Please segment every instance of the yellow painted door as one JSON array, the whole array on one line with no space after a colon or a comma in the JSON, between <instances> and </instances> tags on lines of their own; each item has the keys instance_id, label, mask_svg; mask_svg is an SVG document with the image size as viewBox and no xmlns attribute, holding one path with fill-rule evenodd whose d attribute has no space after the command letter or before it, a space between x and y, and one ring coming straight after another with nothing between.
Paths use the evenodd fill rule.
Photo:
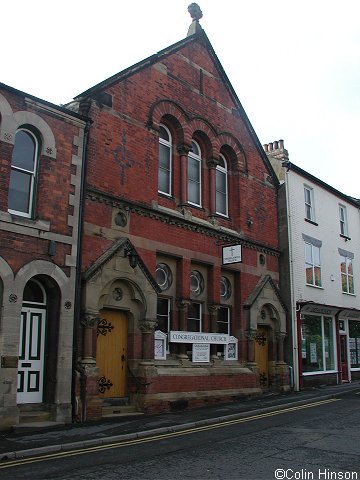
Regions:
<instances>
[{"instance_id":1,"label":"yellow painted door","mask_svg":"<svg viewBox=\"0 0 360 480\"><path fill-rule=\"evenodd\" d=\"M255 338L255 360L257 364L260 380L260 384L262 388L266 388L268 385L268 331L266 327L258 327Z\"/></svg>"},{"instance_id":2,"label":"yellow painted door","mask_svg":"<svg viewBox=\"0 0 360 480\"><path fill-rule=\"evenodd\" d=\"M112 397L124 397L126 393L127 359L127 349L128 321L126 313L113 310L104 309L100 311L100 319L97 332L97 351L96 356L100 374L99 379L99 390L100 396L105 398Z\"/></svg>"}]
</instances>

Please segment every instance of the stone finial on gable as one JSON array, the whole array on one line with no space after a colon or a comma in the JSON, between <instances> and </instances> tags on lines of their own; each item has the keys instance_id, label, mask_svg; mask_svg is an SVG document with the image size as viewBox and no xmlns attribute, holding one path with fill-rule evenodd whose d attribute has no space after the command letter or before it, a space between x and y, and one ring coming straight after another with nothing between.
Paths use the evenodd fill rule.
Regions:
<instances>
[{"instance_id":1,"label":"stone finial on gable","mask_svg":"<svg viewBox=\"0 0 360 480\"><path fill-rule=\"evenodd\" d=\"M192 22L189 28L187 35L188 36L195 34L202 30L202 28L199 23L199 21L202 17L203 15L201 10L198 4L194 3L191 3L188 7L188 11L190 14L193 21Z\"/></svg>"}]
</instances>

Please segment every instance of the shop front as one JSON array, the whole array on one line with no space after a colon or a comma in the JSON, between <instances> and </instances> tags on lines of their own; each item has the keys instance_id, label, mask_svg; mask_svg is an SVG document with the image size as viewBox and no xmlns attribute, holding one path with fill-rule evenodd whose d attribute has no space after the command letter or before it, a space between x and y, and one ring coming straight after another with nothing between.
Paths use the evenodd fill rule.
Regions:
<instances>
[{"instance_id":1,"label":"shop front","mask_svg":"<svg viewBox=\"0 0 360 480\"><path fill-rule=\"evenodd\" d=\"M298 337L299 353L298 357L299 365L300 387L307 388L315 386L336 384L353 381L360 378L360 311L353 309L344 309L339 307L315 304L302 304L298 303Z\"/></svg>"}]
</instances>

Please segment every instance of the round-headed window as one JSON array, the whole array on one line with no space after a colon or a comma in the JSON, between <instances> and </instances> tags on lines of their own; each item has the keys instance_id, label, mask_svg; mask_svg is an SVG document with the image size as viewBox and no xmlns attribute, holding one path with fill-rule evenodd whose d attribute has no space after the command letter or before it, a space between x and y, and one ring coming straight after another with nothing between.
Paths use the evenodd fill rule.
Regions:
<instances>
[{"instance_id":1,"label":"round-headed window","mask_svg":"<svg viewBox=\"0 0 360 480\"><path fill-rule=\"evenodd\" d=\"M226 300L230 298L231 294L231 284L227 277L221 276L220 283L220 289L221 299Z\"/></svg>"},{"instance_id":2,"label":"round-headed window","mask_svg":"<svg viewBox=\"0 0 360 480\"><path fill-rule=\"evenodd\" d=\"M156 267L156 281L158 285L162 291L166 290L171 286L172 282L172 275L171 270L167 264L163 263L158 263Z\"/></svg>"},{"instance_id":3,"label":"round-headed window","mask_svg":"<svg viewBox=\"0 0 360 480\"><path fill-rule=\"evenodd\" d=\"M193 296L198 296L203 292L204 288L204 281L203 277L199 271L195 270L193 270L190 275L190 289Z\"/></svg>"}]
</instances>

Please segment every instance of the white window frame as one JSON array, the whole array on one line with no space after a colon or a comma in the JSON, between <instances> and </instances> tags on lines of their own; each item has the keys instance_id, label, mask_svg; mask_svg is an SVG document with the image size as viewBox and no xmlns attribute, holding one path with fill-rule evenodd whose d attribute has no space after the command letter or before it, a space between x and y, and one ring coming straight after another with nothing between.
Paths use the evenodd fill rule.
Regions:
<instances>
[{"instance_id":1,"label":"white window frame","mask_svg":"<svg viewBox=\"0 0 360 480\"><path fill-rule=\"evenodd\" d=\"M314 198L314 192L313 188L309 187L308 185L304 185L304 196L305 214L305 218L310 221L315 222L315 217ZM308 196L307 194L308 191Z\"/></svg>"},{"instance_id":2,"label":"white window frame","mask_svg":"<svg viewBox=\"0 0 360 480\"><path fill-rule=\"evenodd\" d=\"M348 228L347 215L347 210L345 206L340 204L339 205L339 215L340 231L340 235L347 237L349 236Z\"/></svg>"},{"instance_id":3,"label":"white window frame","mask_svg":"<svg viewBox=\"0 0 360 480\"><path fill-rule=\"evenodd\" d=\"M305 240L304 250L305 248L305 273L306 285L315 287L320 288L322 287L322 278L321 257L321 247L311 244L313 243L307 242ZM306 276L307 266L311 266L312 270L313 283L308 283ZM320 285L317 285L315 279L316 279L315 270L317 266L320 270ZM311 259L309 262L306 255L306 245L310 246L311 248ZM314 260L314 248L318 249L319 257L319 263L317 264Z\"/></svg>"},{"instance_id":4,"label":"white window frame","mask_svg":"<svg viewBox=\"0 0 360 480\"><path fill-rule=\"evenodd\" d=\"M39 142L33 132L26 128L19 128L15 134L21 131L25 132L33 138L35 146L34 153L34 166L33 170L28 170L20 167L14 166L11 162L11 171L15 171L24 173L30 176L30 187L28 192L29 198L29 206L27 212L20 211L8 208L9 213L28 218L32 218L33 214L34 206L34 197L38 164ZM16 134L15 139L14 148L16 144Z\"/></svg>"},{"instance_id":5,"label":"white window frame","mask_svg":"<svg viewBox=\"0 0 360 480\"><path fill-rule=\"evenodd\" d=\"M169 353L169 339L168 341L171 324L171 300L170 298L158 297L158 301L159 300L167 301L167 315L159 315L157 311L157 318L159 317L167 319L167 332L160 331L166 335L166 352Z\"/></svg>"},{"instance_id":6,"label":"white window frame","mask_svg":"<svg viewBox=\"0 0 360 480\"><path fill-rule=\"evenodd\" d=\"M230 307L222 305L221 304L219 311L220 309L225 310L227 310L227 322L220 320L218 315L217 322L217 326L219 326L219 324L227 324L227 335L230 335L231 323L231 318ZM218 331L220 330L218 329L217 329Z\"/></svg>"},{"instance_id":7,"label":"white window frame","mask_svg":"<svg viewBox=\"0 0 360 480\"><path fill-rule=\"evenodd\" d=\"M160 189L159 181L158 183L158 192L162 194L167 196L171 196L172 194L172 140L172 136L169 130L164 124L160 124L160 127L164 128L164 129L167 133L169 137L169 141L166 140L159 137L159 145L161 144L167 148L169 152L169 169L166 169L160 166L160 147L159 150L159 157L158 174L162 171L166 172L169 182L169 191L167 192Z\"/></svg>"},{"instance_id":8,"label":"white window frame","mask_svg":"<svg viewBox=\"0 0 360 480\"><path fill-rule=\"evenodd\" d=\"M224 167L220 165L217 165L216 170L216 182L215 180L216 188L216 193L215 191L216 196L215 200L216 204L216 214L226 217L228 217L228 174L227 163L225 157L221 154L220 153L220 157L224 164ZM218 190L217 181L217 179L218 173L225 176L225 192ZM218 205L217 198L218 193L224 196L225 196L225 212L223 212L219 211Z\"/></svg>"},{"instance_id":9,"label":"white window frame","mask_svg":"<svg viewBox=\"0 0 360 480\"><path fill-rule=\"evenodd\" d=\"M193 320L195 320L199 322L199 330L190 330L193 331L198 332L202 332L202 304L198 302L191 302L191 305L199 305L199 318L189 316L189 312L187 315L187 324L189 324L189 320L195 321Z\"/></svg>"},{"instance_id":10,"label":"white window frame","mask_svg":"<svg viewBox=\"0 0 360 480\"><path fill-rule=\"evenodd\" d=\"M189 174L189 167L188 169L188 203L195 206L200 207L202 206L202 191L201 187L202 179L202 163L201 150L199 145L196 141L192 140L192 145L194 143L198 150L199 154L195 154L194 152L190 151L188 154L188 166L189 166L189 162L192 161L197 162L199 174L199 181L192 179L190 179ZM191 202L189 199L189 189L190 183L199 185L198 186L199 199L199 203Z\"/></svg>"},{"instance_id":11,"label":"white window frame","mask_svg":"<svg viewBox=\"0 0 360 480\"><path fill-rule=\"evenodd\" d=\"M346 255L341 255L340 258L340 263L341 283L342 293L350 295L354 295L355 294L354 283L354 273L350 274L348 272L348 267L351 262L352 270L352 272L354 272L353 263L353 259L350 257ZM349 278L352 278L352 283L354 291L350 293L349 284ZM346 290L343 289L343 284L342 280L344 276L346 279ZM345 271L344 273L341 269L341 265L345 260Z\"/></svg>"}]
</instances>

